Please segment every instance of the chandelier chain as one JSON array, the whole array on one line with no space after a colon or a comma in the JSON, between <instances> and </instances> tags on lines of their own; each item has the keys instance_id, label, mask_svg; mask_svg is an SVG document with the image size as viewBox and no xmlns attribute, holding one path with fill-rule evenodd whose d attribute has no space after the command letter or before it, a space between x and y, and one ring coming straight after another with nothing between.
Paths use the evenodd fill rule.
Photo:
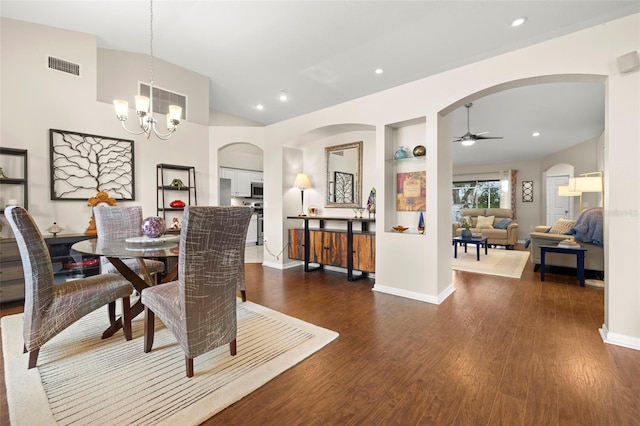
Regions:
<instances>
[{"instance_id":1,"label":"chandelier chain","mask_svg":"<svg viewBox=\"0 0 640 426\"><path fill-rule=\"evenodd\" d=\"M150 91L154 90L153 89L153 67L154 63L153 44L153 0L151 0L150 3L150 59ZM152 93L150 93L151 97Z\"/></svg>"}]
</instances>

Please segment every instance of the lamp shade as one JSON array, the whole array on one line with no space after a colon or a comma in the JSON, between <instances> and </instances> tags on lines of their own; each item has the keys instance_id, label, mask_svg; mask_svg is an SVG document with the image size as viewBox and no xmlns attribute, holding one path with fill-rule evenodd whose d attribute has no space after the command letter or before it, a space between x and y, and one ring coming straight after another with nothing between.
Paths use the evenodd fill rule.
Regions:
<instances>
[{"instance_id":1,"label":"lamp shade","mask_svg":"<svg viewBox=\"0 0 640 426\"><path fill-rule=\"evenodd\" d=\"M602 176L588 177L590 176L582 176L578 177L569 179L569 191L588 192L603 192Z\"/></svg>"},{"instance_id":2,"label":"lamp shade","mask_svg":"<svg viewBox=\"0 0 640 426\"><path fill-rule=\"evenodd\" d=\"M570 186L566 185L567 186L558 186L558 195L561 196L580 196L583 194L579 191L572 191L570 190Z\"/></svg>"},{"instance_id":3,"label":"lamp shade","mask_svg":"<svg viewBox=\"0 0 640 426\"><path fill-rule=\"evenodd\" d=\"M308 188L312 187L308 176L304 173L298 173L294 181L294 182L293 186L301 189Z\"/></svg>"}]
</instances>

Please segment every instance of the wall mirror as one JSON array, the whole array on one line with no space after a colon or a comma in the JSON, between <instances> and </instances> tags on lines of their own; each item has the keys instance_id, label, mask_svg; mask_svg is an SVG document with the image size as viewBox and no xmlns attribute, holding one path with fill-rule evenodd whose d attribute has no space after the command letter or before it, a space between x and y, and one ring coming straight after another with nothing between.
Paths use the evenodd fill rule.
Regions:
<instances>
[{"instance_id":1,"label":"wall mirror","mask_svg":"<svg viewBox=\"0 0 640 426\"><path fill-rule=\"evenodd\" d=\"M335 146L325 147L325 154L326 183L325 202L325 207L347 208L360 207L362 195L361 185L362 167L362 141Z\"/></svg>"}]
</instances>

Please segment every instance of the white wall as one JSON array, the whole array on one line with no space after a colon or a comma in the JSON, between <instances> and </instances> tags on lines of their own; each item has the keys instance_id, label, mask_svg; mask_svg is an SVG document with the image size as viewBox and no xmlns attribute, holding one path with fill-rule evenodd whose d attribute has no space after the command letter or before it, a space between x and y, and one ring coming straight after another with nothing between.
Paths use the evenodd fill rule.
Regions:
<instances>
[{"instance_id":1,"label":"white wall","mask_svg":"<svg viewBox=\"0 0 640 426\"><path fill-rule=\"evenodd\" d=\"M0 79L1 100L0 139L1 146L27 149L29 158L29 209L41 229L46 229L55 221L69 233L84 233L92 213L85 201L50 201L50 173L49 130L51 128L134 140L136 200L119 204L142 205L145 215L156 215L156 163L166 163L195 166L199 204L208 204L209 160L208 127L190 122L181 123L177 132L168 142L152 138L148 140L125 132L116 118L111 104L97 101L97 52L95 36L10 19L2 18L0 29L0 57L2 68ZM47 54L81 64L83 73L80 78L47 69L45 58ZM10 235L9 226L4 226L1 236ZM138 80L133 78L133 88ZM130 111L130 116L135 117L135 112Z\"/></svg>"}]
</instances>

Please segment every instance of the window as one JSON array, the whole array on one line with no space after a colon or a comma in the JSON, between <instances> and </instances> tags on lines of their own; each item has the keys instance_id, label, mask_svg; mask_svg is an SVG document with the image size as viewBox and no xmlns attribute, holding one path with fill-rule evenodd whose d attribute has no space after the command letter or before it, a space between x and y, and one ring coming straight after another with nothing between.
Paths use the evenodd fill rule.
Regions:
<instances>
[{"instance_id":1,"label":"window","mask_svg":"<svg viewBox=\"0 0 640 426\"><path fill-rule=\"evenodd\" d=\"M483 181L470 181L454 182L453 187L452 218L454 222L458 222L460 218L460 210L464 208L500 208L500 202L501 182L498 180L487 180Z\"/></svg>"}]
</instances>

